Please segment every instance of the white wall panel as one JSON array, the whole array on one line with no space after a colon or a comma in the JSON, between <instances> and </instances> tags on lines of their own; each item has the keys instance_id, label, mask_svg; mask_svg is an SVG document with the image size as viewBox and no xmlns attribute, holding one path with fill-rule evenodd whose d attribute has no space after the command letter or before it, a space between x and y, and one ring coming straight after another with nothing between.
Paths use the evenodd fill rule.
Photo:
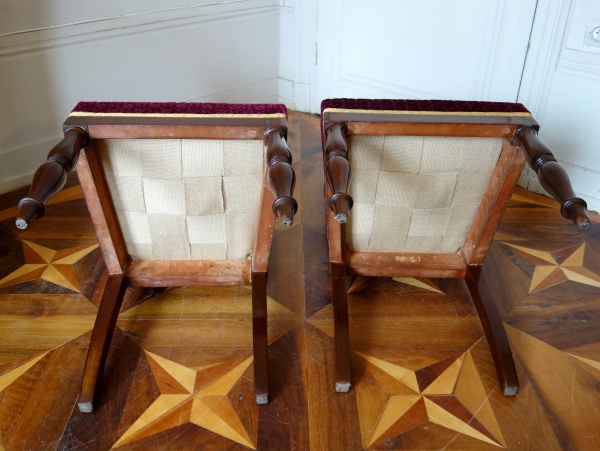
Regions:
<instances>
[{"instance_id":1,"label":"white wall panel","mask_svg":"<svg viewBox=\"0 0 600 451\"><path fill-rule=\"evenodd\" d=\"M450 99L516 101L536 4L536 0L459 0L451 2L428 0L413 2L406 0L374 0L367 2L356 0L334 0L319 3L317 40L318 52L313 108L318 108L319 99L331 97L441 98Z\"/></svg>"},{"instance_id":2,"label":"white wall panel","mask_svg":"<svg viewBox=\"0 0 600 451\"><path fill-rule=\"evenodd\" d=\"M552 149L557 158L569 173L575 193L585 199L591 210L600 211L600 130L598 126L597 107L600 103L600 53L583 45L587 27L591 19L600 18L600 7L597 0L540 0L532 34L531 45L532 51L527 59L519 100L532 110L541 127L540 136ZM543 192L533 171L525 171L518 184L534 191Z\"/></svg>"}]
</instances>

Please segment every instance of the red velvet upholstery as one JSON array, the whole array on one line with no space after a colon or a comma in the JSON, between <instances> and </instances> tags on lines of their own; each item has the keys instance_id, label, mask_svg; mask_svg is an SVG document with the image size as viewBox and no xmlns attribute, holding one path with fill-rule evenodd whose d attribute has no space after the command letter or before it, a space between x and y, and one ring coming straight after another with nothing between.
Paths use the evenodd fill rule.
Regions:
<instances>
[{"instance_id":1,"label":"red velvet upholstery","mask_svg":"<svg viewBox=\"0 0 600 451\"><path fill-rule=\"evenodd\" d=\"M376 100L368 99L358 99L339 98L335 99L326 99L321 102L321 112L329 108L368 110L423 111L456 112L505 113L530 113L521 103L497 102L462 101L438 100L419 100L397 99L380 99Z\"/></svg>"},{"instance_id":2,"label":"red velvet upholstery","mask_svg":"<svg viewBox=\"0 0 600 451\"><path fill-rule=\"evenodd\" d=\"M98 113L162 114L212 114L216 115L233 114L248 115L285 114L287 118L287 111L285 106L281 104L241 104L185 102L79 102L71 112Z\"/></svg>"}]
</instances>

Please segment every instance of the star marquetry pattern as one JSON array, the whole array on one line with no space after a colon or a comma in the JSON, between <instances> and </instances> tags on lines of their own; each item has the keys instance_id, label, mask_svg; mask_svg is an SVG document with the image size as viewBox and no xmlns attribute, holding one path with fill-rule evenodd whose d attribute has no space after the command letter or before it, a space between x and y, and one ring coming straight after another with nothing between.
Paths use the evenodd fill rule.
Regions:
<instances>
[{"instance_id":1,"label":"star marquetry pattern","mask_svg":"<svg viewBox=\"0 0 600 451\"><path fill-rule=\"evenodd\" d=\"M470 352L449 352L453 355L425 367L414 370L380 359L362 353L354 352L362 369L356 377L356 391L363 446L368 448L427 424L433 423L502 449L507 447Z\"/></svg>"},{"instance_id":2,"label":"star marquetry pattern","mask_svg":"<svg viewBox=\"0 0 600 451\"><path fill-rule=\"evenodd\" d=\"M47 281L74 291L80 292L80 288L75 269L73 265L98 247L98 243L92 245L88 244L57 251L25 240L22 241L25 264L2 279L0 281L0 288L17 284L40 278Z\"/></svg>"},{"instance_id":3,"label":"star marquetry pattern","mask_svg":"<svg viewBox=\"0 0 600 451\"><path fill-rule=\"evenodd\" d=\"M410 369L395 362L387 361L361 352L353 351L359 368L354 377L363 447L367 449L401 435L431 423L435 424L502 449L506 447L502 434L472 357L469 351L448 351L446 358L432 362L423 367ZM445 294L440 288L427 278L394 277L394 281L436 293ZM374 278L358 277L348 289L348 295L367 288Z\"/></svg>"},{"instance_id":4,"label":"star marquetry pattern","mask_svg":"<svg viewBox=\"0 0 600 451\"><path fill-rule=\"evenodd\" d=\"M591 271L583 266L586 244L582 243L552 252L547 252L503 242L503 244L512 248L512 251L520 256L536 267L535 268L529 289L529 293L534 293L568 280L596 287L600 287L600 276Z\"/></svg>"},{"instance_id":5,"label":"star marquetry pattern","mask_svg":"<svg viewBox=\"0 0 600 451\"><path fill-rule=\"evenodd\" d=\"M194 370L147 351L144 351L155 381L160 391L160 395L153 402L126 431L113 446L113 449L186 423L192 423L250 448L256 449L254 434L246 430L227 395L240 379L253 361L253 356L223 364L212 365L199 371ZM218 377L207 385L202 383L207 373L214 375L216 369ZM254 402L249 397L247 402Z\"/></svg>"}]
</instances>

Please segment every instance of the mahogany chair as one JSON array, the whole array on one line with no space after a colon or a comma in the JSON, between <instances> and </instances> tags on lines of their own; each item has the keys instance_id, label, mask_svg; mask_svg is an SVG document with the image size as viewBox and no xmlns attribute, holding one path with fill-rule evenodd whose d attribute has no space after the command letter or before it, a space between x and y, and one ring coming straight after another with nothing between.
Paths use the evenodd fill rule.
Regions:
<instances>
[{"instance_id":1,"label":"mahogany chair","mask_svg":"<svg viewBox=\"0 0 600 451\"><path fill-rule=\"evenodd\" d=\"M165 287L200 285L252 285L254 374L256 403L268 403L266 275L275 215L289 228L298 205L292 196L295 180L291 155L286 143L287 115L284 105L275 104L146 103L83 102L78 104L63 125L64 139L50 151L47 162L35 173L28 197L21 200L16 225L23 230L33 220L44 215L46 202L64 186L68 171L76 168L106 266L95 293L101 301L89 348L78 405L81 412L91 412L126 286Z\"/></svg>"},{"instance_id":2,"label":"mahogany chair","mask_svg":"<svg viewBox=\"0 0 600 451\"><path fill-rule=\"evenodd\" d=\"M575 196L566 172L537 134L539 126L523 105L514 103L399 100L328 99L322 102L322 123L328 209L328 234L335 330L336 367L336 391L347 392L351 385L351 373L346 275L361 276L460 278L465 280L483 326L504 396L517 394L519 383L507 336L491 292L481 274L481 265L526 161L538 175L541 185L562 205L561 214L582 229L589 225L585 201Z\"/></svg>"}]
</instances>

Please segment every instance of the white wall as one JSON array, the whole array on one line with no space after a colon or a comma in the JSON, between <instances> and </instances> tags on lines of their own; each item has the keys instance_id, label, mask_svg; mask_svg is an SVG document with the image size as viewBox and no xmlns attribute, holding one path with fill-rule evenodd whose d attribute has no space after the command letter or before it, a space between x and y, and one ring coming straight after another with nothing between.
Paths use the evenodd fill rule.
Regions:
<instances>
[{"instance_id":1,"label":"white wall","mask_svg":"<svg viewBox=\"0 0 600 451\"><path fill-rule=\"evenodd\" d=\"M0 193L29 183L32 174L45 159L47 152L62 137L61 124L79 100L278 102L279 58L279 0L244 0L221 2L206 0L161 0L120 2L104 1L47 0L34 2L0 1Z\"/></svg>"},{"instance_id":2,"label":"white wall","mask_svg":"<svg viewBox=\"0 0 600 451\"><path fill-rule=\"evenodd\" d=\"M317 18L316 0L281 0L280 35L280 54L279 91L280 101L290 108L306 112L318 112L318 109L311 108L311 100L314 93L310 86L314 84L316 33L315 26Z\"/></svg>"}]
</instances>

